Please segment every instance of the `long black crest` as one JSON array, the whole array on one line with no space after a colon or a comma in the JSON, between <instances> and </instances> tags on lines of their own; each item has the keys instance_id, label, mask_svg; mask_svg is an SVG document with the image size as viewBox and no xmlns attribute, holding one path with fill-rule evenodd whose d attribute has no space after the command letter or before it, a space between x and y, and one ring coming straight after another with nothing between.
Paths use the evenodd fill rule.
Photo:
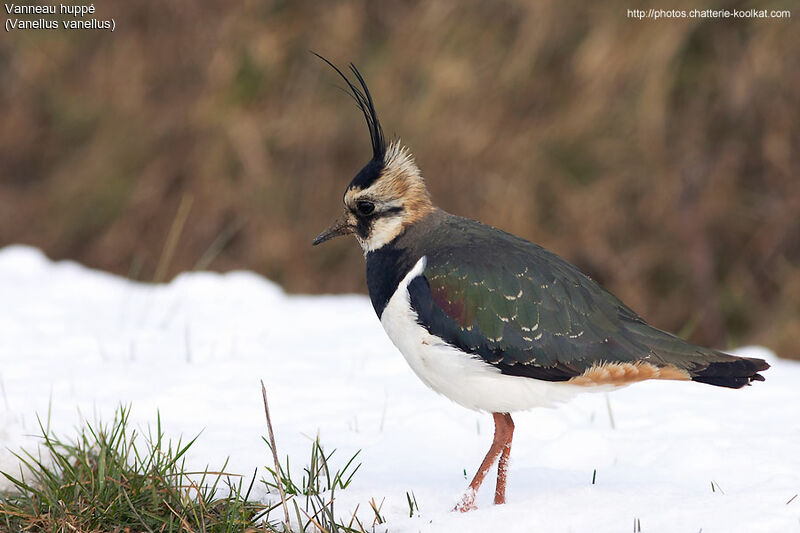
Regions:
<instances>
[{"instance_id":1,"label":"long black crest","mask_svg":"<svg viewBox=\"0 0 800 533\"><path fill-rule=\"evenodd\" d=\"M350 81L346 75L330 61L324 57L312 51L312 53L333 68L346 83L351 91L350 95L356 102L363 114L370 133L371 142L373 153L373 160L382 164L386 151L386 144L382 128L377 116L373 100L364 78L352 62L349 66L355 76L360 86L360 88Z\"/></svg>"}]
</instances>

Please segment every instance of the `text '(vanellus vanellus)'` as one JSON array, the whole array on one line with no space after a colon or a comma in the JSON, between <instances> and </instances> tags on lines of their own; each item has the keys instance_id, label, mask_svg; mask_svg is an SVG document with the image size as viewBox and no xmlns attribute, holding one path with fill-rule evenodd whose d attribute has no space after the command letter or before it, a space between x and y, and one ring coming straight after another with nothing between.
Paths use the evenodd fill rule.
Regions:
<instances>
[{"instance_id":1,"label":"text '(vanellus vanellus)'","mask_svg":"<svg viewBox=\"0 0 800 533\"><path fill-rule=\"evenodd\" d=\"M493 413L495 425L494 441L456 509L464 511L474 508L474 498L487 472L499 457L495 504L504 503L507 471L514 425L509 413L560 402L586 390L605 390L648 379L693 381L737 389L764 378L758 373L770 367L761 359L738 357L692 344L651 326L626 305L565 260L535 244L476 221L448 214L433 205L420 171L408 149L396 141L387 146L369 89L359 71L351 64L355 83L329 63L342 77L364 115L369 131L374 156L349 183L344 195L344 215L314 240L315 245L340 235L353 234L365 252L367 284L372 304L389 337L424 384L466 408Z\"/></svg>"}]
</instances>

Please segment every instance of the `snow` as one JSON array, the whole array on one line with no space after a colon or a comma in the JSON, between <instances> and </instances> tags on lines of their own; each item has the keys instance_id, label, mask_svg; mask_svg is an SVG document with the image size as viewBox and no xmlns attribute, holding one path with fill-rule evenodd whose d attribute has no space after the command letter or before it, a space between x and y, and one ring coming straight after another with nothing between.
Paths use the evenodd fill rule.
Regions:
<instances>
[{"instance_id":1,"label":"snow","mask_svg":"<svg viewBox=\"0 0 800 533\"><path fill-rule=\"evenodd\" d=\"M479 510L464 514L450 512L473 474L488 448L492 437L492 416L466 410L427 389L414 375L384 333L365 296L288 296L276 285L253 273L187 273L164 285L135 283L70 262L52 262L33 247L9 246L0 252L0 470L15 471L18 465L11 451L36 448L37 415L47 418L58 435L70 436L83 418L110 420L119 404L132 404L132 421L143 428L161 414L163 427L174 437L202 434L189 454L192 468L219 467L229 455L228 471L250 475L257 466L261 477L272 458L261 437L266 434L259 379L266 383L279 454L300 468L308 458L310 439L317 434L341 462L361 448L361 468L335 505L344 517L360 504L359 516L371 523L368 500L384 501L382 515L389 521L375 531L406 532L428 531L479 532L491 531L602 532L632 531L637 518L643 532L800 532L800 496L787 503L800 489L800 364L778 359L762 347L741 348L737 353L766 358L773 366L762 383L737 391L691 383L646 382L609 394L585 394L556 409L540 409L514 415L516 426L506 506L493 506L494 472L490 472L477 499ZM421 512L409 519L406 491L414 493Z\"/></svg>"}]
</instances>

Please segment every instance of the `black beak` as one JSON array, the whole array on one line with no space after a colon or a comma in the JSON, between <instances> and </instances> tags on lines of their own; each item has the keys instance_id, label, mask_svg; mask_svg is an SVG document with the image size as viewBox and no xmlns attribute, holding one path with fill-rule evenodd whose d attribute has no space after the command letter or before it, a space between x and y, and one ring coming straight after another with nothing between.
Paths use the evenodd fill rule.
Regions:
<instances>
[{"instance_id":1,"label":"black beak","mask_svg":"<svg viewBox=\"0 0 800 533\"><path fill-rule=\"evenodd\" d=\"M355 229L350 225L349 225L345 216L334 222L331 226L321 233L313 240L312 245L317 245L336 237L353 233Z\"/></svg>"}]
</instances>

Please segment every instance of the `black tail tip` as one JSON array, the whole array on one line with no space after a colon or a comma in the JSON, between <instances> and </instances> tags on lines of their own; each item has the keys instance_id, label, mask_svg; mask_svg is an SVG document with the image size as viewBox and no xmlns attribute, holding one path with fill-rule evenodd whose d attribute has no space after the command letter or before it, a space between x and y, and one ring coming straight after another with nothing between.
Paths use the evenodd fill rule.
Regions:
<instances>
[{"instance_id":1,"label":"black tail tip","mask_svg":"<svg viewBox=\"0 0 800 533\"><path fill-rule=\"evenodd\" d=\"M718 386L737 389L749 385L754 381L765 381L765 379L759 372L769 369L770 365L762 359L740 357L728 361L712 362L703 368L699 368L692 372L692 381Z\"/></svg>"}]
</instances>

